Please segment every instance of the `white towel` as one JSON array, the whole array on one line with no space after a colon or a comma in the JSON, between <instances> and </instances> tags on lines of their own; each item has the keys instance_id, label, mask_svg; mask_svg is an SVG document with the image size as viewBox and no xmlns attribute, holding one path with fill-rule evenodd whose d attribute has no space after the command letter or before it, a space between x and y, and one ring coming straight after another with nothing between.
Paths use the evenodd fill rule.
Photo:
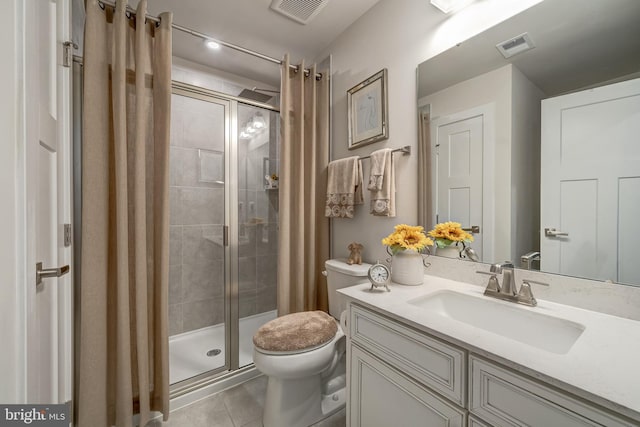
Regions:
<instances>
[{"instance_id":1,"label":"white towel","mask_svg":"<svg viewBox=\"0 0 640 427\"><path fill-rule=\"evenodd\" d=\"M353 218L355 205L363 203L362 185L363 177L360 163L358 155L334 161L328 164L327 194L325 214L326 217L341 218Z\"/></svg>"},{"instance_id":2,"label":"white towel","mask_svg":"<svg viewBox=\"0 0 640 427\"><path fill-rule=\"evenodd\" d=\"M368 189L372 191L378 190L382 190L383 186L385 166L387 162L391 162L392 149L386 148L371 153L370 158L370 173L368 185Z\"/></svg>"},{"instance_id":3,"label":"white towel","mask_svg":"<svg viewBox=\"0 0 640 427\"><path fill-rule=\"evenodd\" d=\"M389 150L388 157L385 161L383 174L381 178L382 184L382 188L379 190L371 190L370 213L375 216L396 217L395 200L395 168L393 162L393 156Z\"/></svg>"}]
</instances>

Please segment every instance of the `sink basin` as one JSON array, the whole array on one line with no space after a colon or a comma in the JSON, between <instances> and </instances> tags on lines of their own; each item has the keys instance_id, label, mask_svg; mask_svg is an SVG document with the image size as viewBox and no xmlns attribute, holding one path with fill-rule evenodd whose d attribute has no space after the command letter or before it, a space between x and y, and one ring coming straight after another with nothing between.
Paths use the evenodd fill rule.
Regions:
<instances>
[{"instance_id":1,"label":"sink basin","mask_svg":"<svg viewBox=\"0 0 640 427\"><path fill-rule=\"evenodd\" d=\"M584 331L585 327L577 323L537 312L533 309L526 309L516 304L494 300L489 297L469 295L453 291L439 291L432 294L412 299L407 303L419 307L446 318L462 322L474 327L550 352L560 354L566 354Z\"/></svg>"}]
</instances>

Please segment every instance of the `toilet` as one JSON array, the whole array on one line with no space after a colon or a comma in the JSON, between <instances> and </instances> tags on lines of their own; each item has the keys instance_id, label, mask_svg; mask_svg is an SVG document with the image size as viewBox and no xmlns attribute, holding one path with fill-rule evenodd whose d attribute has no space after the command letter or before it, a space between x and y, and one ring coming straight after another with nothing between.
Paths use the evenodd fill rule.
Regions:
<instances>
[{"instance_id":1,"label":"toilet","mask_svg":"<svg viewBox=\"0 0 640 427\"><path fill-rule=\"evenodd\" d=\"M345 319L338 320L346 308L346 301L336 290L346 287L366 282L369 264L350 265L344 260L327 260L325 263L329 309L330 316L320 311L295 313L280 317L267 323L260 328L254 337L254 349L253 358L256 368L268 377L268 382L263 415L263 427L307 427L321 420L344 407L346 400L345 352L346 346L345 337L342 327Z\"/></svg>"}]
</instances>

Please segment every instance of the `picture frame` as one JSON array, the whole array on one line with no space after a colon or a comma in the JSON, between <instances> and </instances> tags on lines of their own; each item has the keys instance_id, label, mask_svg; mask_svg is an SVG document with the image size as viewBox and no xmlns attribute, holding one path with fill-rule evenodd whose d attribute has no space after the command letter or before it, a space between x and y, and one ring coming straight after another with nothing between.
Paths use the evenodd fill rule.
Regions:
<instances>
[{"instance_id":1,"label":"picture frame","mask_svg":"<svg viewBox=\"0 0 640 427\"><path fill-rule=\"evenodd\" d=\"M387 73L385 68L353 87L347 91L348 114L349 146L350 150L385 139L389 138L388 119Z\"/></svg>"}]
</instances>

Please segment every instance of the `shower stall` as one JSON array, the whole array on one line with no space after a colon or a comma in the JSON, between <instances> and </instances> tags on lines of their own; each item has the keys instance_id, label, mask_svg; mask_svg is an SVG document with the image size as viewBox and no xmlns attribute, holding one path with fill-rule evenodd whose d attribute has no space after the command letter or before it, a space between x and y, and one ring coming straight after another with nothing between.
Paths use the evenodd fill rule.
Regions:
<instances>
[{"instance_id":1,"label":"shower stall","mask_svg":"<svg viewBox=\"0 0 640 427\"><path fill-rule=\"evenodd\" d=\"M180 83L174 82L172 97L170 163L170 237L169 320L170 381L174 390L252 365L252 337L259 326L276 317L279 127L278 111L272 106L247 99L235 97Z\"/></svg>"},{"instance_id":2,"label":"shower stall","mask_svg":"<svg viewBox=\"0 0 640 427\"><path fill-rule=\"evenodd\" d=\"M262 324L276 317L279 138L279 114L275 106L251 99L238 97L174 81L172 88L170 159L170 194L169 339L171 396L177 398L197 389L207 392L248 379L258 374L252 367L253 335ZM74 195L75 275L80 277L82 215L81 209L82 91L82 64L74 62ZM80 286L76 286L76 299L78 307ZM80 328L76 315L76 332ZM271 103L278 105L276 96Z\"/></svg>"}]
</instances>

